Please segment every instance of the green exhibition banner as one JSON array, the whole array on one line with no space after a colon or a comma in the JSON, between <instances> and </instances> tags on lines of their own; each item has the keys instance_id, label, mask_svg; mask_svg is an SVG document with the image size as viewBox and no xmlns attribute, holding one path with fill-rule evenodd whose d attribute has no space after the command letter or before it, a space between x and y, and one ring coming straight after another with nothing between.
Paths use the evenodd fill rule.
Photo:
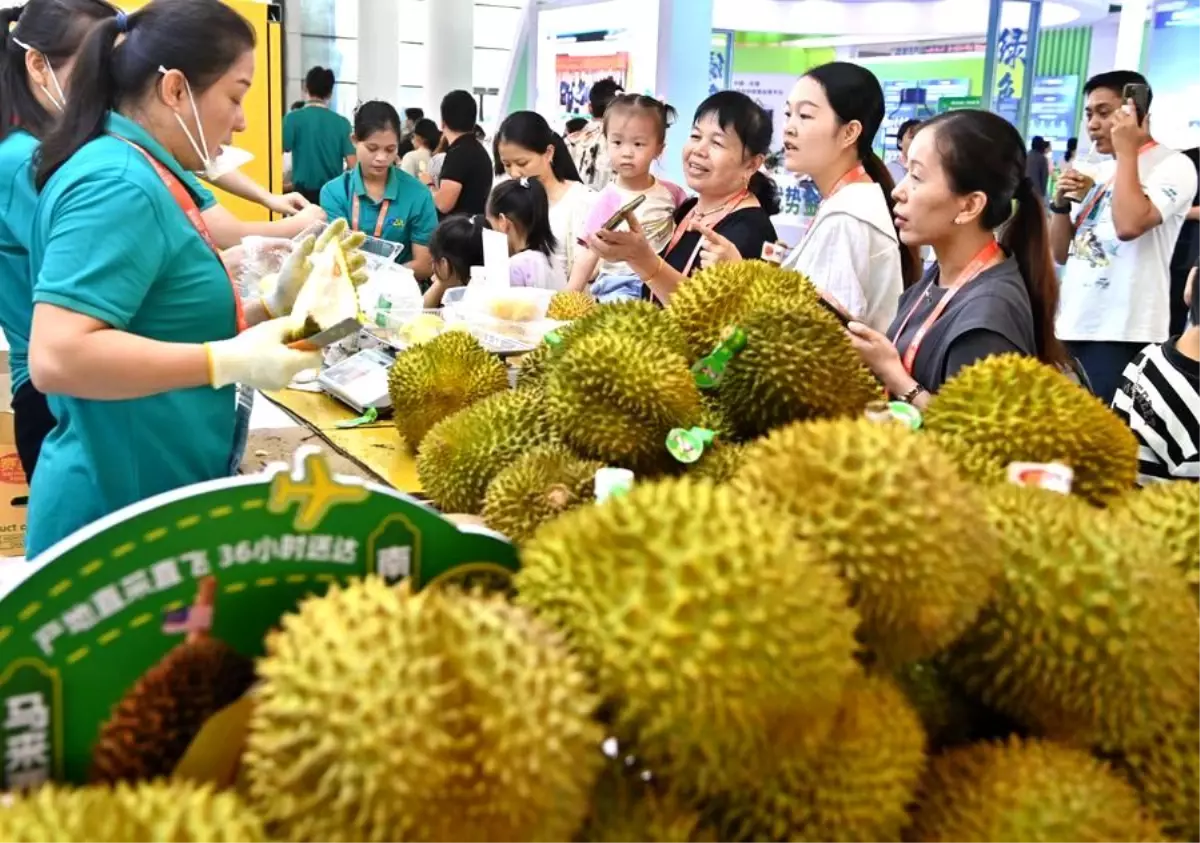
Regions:
<instances>
[{"instance_id":1,"label":"green exhibition banner","mask_svg":"<svg viewBox=\"0 0 1200 843\"><path fill-rule=\"evenodd\" d=\"M203 582L213 595L209 613L212 635L248 658L262 655L264 636L305 597L324 593L330 585L376 573L392 584L408 579L414 588L451 581L504 589L518 564L515 546L484 528L458 527L425 504L385 487L333 475L318 449L300 450L293 470L281 465L259 475L218 480L172 492L128 508L97 522L30 563L31 573L0 601L0 747L3 758L3 790L32 786L46 780L85 782L96 735L126 691L200 623L193 605Z\"/></svg>"},{"instance_id":2,"label":"green exhibition banner","mask_svg":"<svg viewBox=\"0 0 1200 843\"><path fill-rule=\"evenodd\" d=\"M975 109L983 109L983 101L981 96L972 95L970 96L944 96L938 99L937 110L940 115L954 110Z\"/></svg>"}]
</instances>

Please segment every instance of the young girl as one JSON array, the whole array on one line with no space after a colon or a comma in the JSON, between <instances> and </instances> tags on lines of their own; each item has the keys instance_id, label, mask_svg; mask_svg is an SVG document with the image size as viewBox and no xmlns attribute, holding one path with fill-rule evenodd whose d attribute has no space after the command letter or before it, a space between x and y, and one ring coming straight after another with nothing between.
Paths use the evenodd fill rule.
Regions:
<instances>
[{"instance_id":1,"label":"young girl","mask_svg":"<svg viewBox=\"0 0 1200 843\"><path fill-rule=\"evenodd\" d=\"M487 221L493 229L507 235L510 253L510 281L512 286L562 290L564 284L551 262L557 247L557 241L550 227L549 202L545 189L538 179L522 177L501 183L492 189L487 208Z\"/></svg>"},{"instance_id":2,"label":"young girl","mask_svg":"<svg viewBox=\"0 0 1200 843\"><path fill-rule=\"evenodd\" d=\"M557 285L564 286L571 275L580 250L577 244L597 195L582 183L565 143L552 129L541 115L532 111L518 111L505 118L495 135L495 171L497 176L506 175L510 178L537 178L545 188L549 202L549 218L551 230L558 244L552 263L560 279Z\"/></svg>"},{"instance_id":3,"label":"young girl","mask_svg":"<svg viewBox=\"0 0 1200 843\"><path fill-rule=\"evenodd\" d=\"M647 197L634 213L655 251L660 252L668 243L673 233L675 212L686 197L682 188L651 175L651 166L664 150L666 132L674 117L674 110L656 99L638 95L620 95L608 106L604 121L609 159L617 179L602 190L584 228L584 237L592 235L619 209L639 195ZM599 256L584 247L578 247L577 257L568 288L580 292L590 287L592 294L602 302L641 298L643 282L624 262L601 261Z\"/></svg>"},{"instance_id":4,"label":"young girl","mask_svg":"<svg viewBox=\"0 0 1200 843\"><path fill-rule=\"evenodd\" d=\"M429 245L433 263L434 276L432 285L424 295L424 308L429 309L440 307L446 290L464 286L469 282L471 266L482 266L484 262L482 231L489 226L483 215L451 216L437 226Z\"/></svg>"}]
</instances>

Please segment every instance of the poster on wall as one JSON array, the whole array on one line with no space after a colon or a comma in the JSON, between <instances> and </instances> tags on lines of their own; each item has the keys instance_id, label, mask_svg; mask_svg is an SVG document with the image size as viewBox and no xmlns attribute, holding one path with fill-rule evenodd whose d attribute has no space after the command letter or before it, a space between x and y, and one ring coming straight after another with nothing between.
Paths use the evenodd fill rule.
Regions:
<instances>
[{"instance_id":1,"label":"poster on wall","mask_svg":"<svg viewBox=\"0 0 1200 843\"><path fill-rule=\"evenodd\" d=\"M731 88L733 36L733 32L728 30L713 30L710 51L708 89L709 95Z\"/></svg>"},{"instance_id":2,"label":"poster on wall","mask_svg":"<svg viewBox=\"0 0 1200 843\"><path fill-rule=\"evenodd\" d=\"M1160 0L1154 6L1153 28L1150 33L1145 72L1154 92L1152 110L1154 135L1161 142L1172 147L1183 149L1200 145L1200 53L1197 49L1197 42L1200 37L1200 0Z\"/></svg>"},{"instance_id":3,"label":"poster on wall","mask_svg":"<svg viewBox=\"0 0 1200 843\"><path fill-rule=\"evenodd\" d=\"M1051 143L1052 150L1056 153L1065 153L1067 140L1076 134L1076 111L1079 88L1079 77L1075 75L1036 77L1033 85L1030 104L1028 133L1030 137L1041 136Z\"/></svg>"},{"instance_id":4,"label":"poster on wall","mask_svg":"<svg viewBox=\"0 0 1200 843\"><path fill-rule=\"evenodd\" d=\"M591 88L597 82L610 76L623 87L627 85L630 61L628 52L619 52L614 54L585 56L560 54L555 57L555 73L558 92L558 104L565 113L580 116L588 116L588 105Z\"/></svg>"},{"instance_id":5,"label":"poster on wall","mask_svg":"<svg viewBox=\"0 0 1200 843\"><path fill-rule=\"evenodd\" d=\"M768 112L773 125L772 152L782 148L784 132L787 120L787 98L796 80L795 74L745 73L733 73L732 78L732 88L747 95Z\"/></svg>"}]
</instances>

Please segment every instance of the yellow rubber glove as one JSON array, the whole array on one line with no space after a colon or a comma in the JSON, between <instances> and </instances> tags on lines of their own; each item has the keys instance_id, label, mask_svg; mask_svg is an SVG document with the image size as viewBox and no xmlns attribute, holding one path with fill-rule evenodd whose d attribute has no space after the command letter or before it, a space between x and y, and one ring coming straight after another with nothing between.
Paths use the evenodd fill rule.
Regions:
<instances>
[{"instance_id":1,"label":"yellow rubber glove","mask_svg":"<svg viewBox=\"0 0 1200 843\"><path fill-rule=\"evenodd\" d=\"M288 348L284 342L290 328L287 319L275 319L257 324L233 338L205 344L208 353L210 383L215 389L234 384L242 384L259 390L275 390L285 388L299 372L320 367L323 358L319 351L304 352Z\"/></svg>"},{"instance_id":2,"label":"yellow rubber glove","mask_svg":"<svg viewBox=\"0 0 1200 843\"><path fill-rule=\"evenodd\" d=\"M319 253L332 242L337 240L346 259L347 269L356 288L368 280L366 269L366 255L360 251L367 238L366 233L350 231L347 221L343 217L331 222L318 239L313 251Z\"/></svg>"},{"instance_id":3,"label":"yellow rubber glove","mask_svg":"<svg viewBox=\"0 0 1200 843\"><path fill-rule=\"evenodd\" d=\"M274 318L289 315L299 293L312 271L311 257L318 239L310 235L299 243L283 263L272 287L261 298L269 318Z\"/></svg>"}]
</instances>

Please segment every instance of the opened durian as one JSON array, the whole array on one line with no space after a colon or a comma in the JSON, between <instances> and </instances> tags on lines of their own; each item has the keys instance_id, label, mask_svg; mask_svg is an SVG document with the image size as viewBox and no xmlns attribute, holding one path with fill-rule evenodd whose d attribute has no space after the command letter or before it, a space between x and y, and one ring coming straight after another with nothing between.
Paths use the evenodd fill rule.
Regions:
<instances>
[{"instance_id":1,"label":"opened durian","mask_svg":"<svg viewBox=\"0 0 1200 843\"><path fill-rule=\"evenodd\" d=\"M1000 541L1005 564L993 599L947 658L948 667L966 689L1037 734L1068 743L1111 751L1142 745L1172 720L1195 713L1200 703L1200 640L1195 601L1186 587L1184 573L1162 561L1158 543L1076 498L1034 488L1002 486L990 491L985 510Z\"/></svg>"},{"instance_id":2,"label":"opened durian","mask_svg":"<svg viewBox=\"0 0 1200 843\"><path fill-rule=\"evenodd\" d=\"M740 437L751 440L787 423L806 420L860 416L868 403L881 397L880 388L851 345L840 323L813 299L804 299L783 310L766 309L749 313L740 323L746 335L746 347L729 362L717 392L719 403Z\"/></svg>"},{"instance_id":3,"label":"opened durian","mask_svg":"<svg viewBox=\"0 0 1200 843\"><path fill-rule=\"evenodd\" d=\"M958 843L993 843L997 841L1023 841L1053 843L1064 841L1161 841L1161 831L1147 818L1134 790L1105 764L1085 752L1046 741L1011 739L1005 743L981 743L954 749L934 759L922 785L920 797L906 839L917 841L954 841Z\"/></svg>"},{"instance_id":4,"label":"opened durian","mask_svg":"<svg viewBox=\"0 0 1200 843\"><path fill-rule=\"evenodd\" d=\"M562 321L570 321L582 318L590 313L600 306L592 296L585 292L564 290L557 293L550 300L546 315L548 319Z\"/></svg>"},{"instance_id":5,"label":"opened durian","mask_svg":"<svg viewBox=\"0 0 1200 843\"><path fill-rule=\"evenodd\" d=\"M378 579L367 579L306 601L268 638L245 757L251 802L276 838L301 841L567 840L582 823L603 756L597 750L604 733L591 718L595 701L558 633L499 597L485 598L442 588L413 594L406 585L391 589Z\"/></svg>"},{"instance_id":6,"label":"opened durian","mask_svg":"<svg viewBox=\"0 0 1200 843\"><path fill-rule=\"evenodd\" d=\"M483 519L488 526L516 542L522 542L529 538L539 525L594 499L594 478L602 463L582 459L562 445L551 445L536 448L518 458L498 474L488 486L483 509Z\"/></svg>"},{"instance_id":7,"label":"opened durian","mask_svg":"<svg viewBox=\"0 0 1200 843\"><path fill-rule=\"evenodd\" d=\"M13 795L11 803L0 805L0 839L14 843L43 843L48 840L63 843L125 843L129 841L158 841L169 843L253 843L266 840L261 821L234 793L214 792L211 787L185 782L160 781L136 784L96 785L80 788L47 785L29 793Z\"/></svg>"},{"instance_id":8,"label":"opened durian","mask_svg":"<svg viewBox=\"0 0 1200 843\"><path fill-rule=\"evenodd\" d=\"M940 452L933 440L916 434L899 424L877 424L865 419L790 424L746 448L742 466L732 482L735 491L760 505L785 513L797 539L815 546L819 557L835 567L849 585L852 602L863 616L860 638L883 663L894 666L934 655L965 631L990 596L1001 562L976 489L960 478L951 460Z\"/></svg>"},{"instance_id":9,"label":"opened durian","mask_svg":"<svg viewBox=\"0 0 1200 843\"><path fill-rule=\"evenodd\" d=\"M485 351L472 335L459 331L452 331L438 336L399 355L388 373L388 385L396 426L409 449L415 453L421 441L434 424L483 398L508 389L507 369L498 357Z\"/></svg>"},{"instance_id":10,"label":"opened durian","mask_svg":"<svg viewBox=\"0 0 1200 843\"><path fill-rule=\"evenodd\" d=\"M988 483L1003 482L1011 462L1060 462L1074 470L1072 492L1097 505L1104 505L1132 489L1137 475L1137 442L1127 426L1101 401L1057 370L1028 357L1001 354L968 366L944 384L925 412L924 423L971 478Z\"/></svg>"},{"instance_id":11,"label":"opened durian","mask_svg":"<svg viewBox=\"0 0 1200 843\"><path fill-rule=\"evenodd\" d=\"M437 423L422 440L417 459L418 474L424 493L444 512L476 514L481 512L488 485L501 470L532 447L557 443L560 439L546 421L544 395L536 389L521 389L497 394L481 400Z\"/></svg>"},{"instance_id":12,"label":"opened durian","mask_svg":"<svg viewBox=\"0 0 1200 843\"><path fill-rule=\"evenodd\" d=\"M735 492L706 481L683 479L640 483L625 495L570 512L543 526L521 550L522 568L515 580L519 601L562 630L611 708L614 734L654 772L684 789L710 792L730 789L756 768L773 738L770 729L786 713L788 728L815 734L826 728L840 701L844 682L858 670L853 658L856 615L846 604L846 592L833 571L814 557L807 545L797 544L787 522Z\"/></svg>"},{"instance_id":13,"label":"opened durian","mask_svg":"<svg viewBox=\"0 0 1200 843\"><path fill-rule=\"evenodd\" d=\"M907 809L915 793L925 762L925 737L920 720L896 685L887 676L856 676L847 686L830 734L816 746L803 743L793 747L782 741L773 748L777 759L771 773L752 786L726 796L723 829L729 833L724 839L835 841L899 840L908 819Z\"/></svg>"},{"instance_id":14,"label":"opened durian","mask_svg":"<svg viewBox=\"0 0 1200 843\"><path fill-rule=\"evenodd\" d=\"M580 338L575 335L546 380L547 416L564 440L581 455L643 474L655 474L671 470L675 465L665 443L669 433L676 428L688 429L699 424L703 413L702 399L686 359L646 340L622 333L594 332Z\"/></svg>"}]
</instances>

